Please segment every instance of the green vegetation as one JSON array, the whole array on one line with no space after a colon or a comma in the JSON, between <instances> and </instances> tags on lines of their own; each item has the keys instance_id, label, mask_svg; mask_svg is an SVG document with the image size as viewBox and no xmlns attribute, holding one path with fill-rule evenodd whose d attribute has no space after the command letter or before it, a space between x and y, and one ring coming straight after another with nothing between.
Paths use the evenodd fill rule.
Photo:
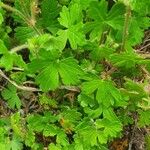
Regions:
<instances>
[{"instance_id":1,"label":"green vegetation","mask_svg":"<svg viewBox=\"0 0 150 150\"><path fill-rule=\"evenodd\" d=\"M120 138L124 135L123 130L125 126L132 126L140 128L150 126L150 59L145 55L141 54L134 48L141 43L144 36L144 32L149 29L150 4L150 0L115 0L112 6L108 5L112 1L100 0L1 0L0 5L0 82L1 95L0 106L0 149L3 150L45 150L105 150L109 149L109 143L116 138Z\"/></svg>"}]
</instances>

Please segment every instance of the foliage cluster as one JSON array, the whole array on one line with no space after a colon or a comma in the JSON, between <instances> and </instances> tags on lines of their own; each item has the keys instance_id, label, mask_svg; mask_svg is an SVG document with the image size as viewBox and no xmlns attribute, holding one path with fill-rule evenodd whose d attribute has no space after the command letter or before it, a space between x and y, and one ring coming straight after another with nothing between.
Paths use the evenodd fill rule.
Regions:
<instances>
[{"instance_id":1,"label":"foliage cluster","mask_svg":"<svg viewBox=\"0 0 150 150\"><path fill-rule=\"evenodd\" d=\"M17 0L10 1L1 0L0 5L0 74L3 78L1 81L1 101L4 106L0 106L0 150L19 150L24 149L41 150L45 149L54 150L107 150L109 142L115 138L123 135L122 131L124 126L134 124L139 127L150 126L150 77L149 73L150 69L150 60L139 54L134 50L135 46L141 43L144 36L144 31L148 29L149 25L150 0L116 0L110 7L110 1L102 0ZM3 113L4 109L9 109L10 113Z\"/></svg>"}]
</instances>

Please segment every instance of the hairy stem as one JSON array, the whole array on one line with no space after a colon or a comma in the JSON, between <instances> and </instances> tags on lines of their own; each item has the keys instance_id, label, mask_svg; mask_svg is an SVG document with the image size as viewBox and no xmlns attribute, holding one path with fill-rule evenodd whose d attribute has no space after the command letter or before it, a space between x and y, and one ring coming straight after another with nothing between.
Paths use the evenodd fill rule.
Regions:
<instances>
[{"instance_id":1,"label":"hairy stem","mask_svg":"<svg viewBox=\"0 0 150 150\"><path fill-rule=\"evenodd\" d=\"M36 18L38 5L38 0L33 0L30 5L31 18L34 24L35 22L36 24Z\"/></svg>"},{"instance_id":2,"label":"hairy stem","mask_svg":"<svg viewBox=\"0 0 150 150\"><path fill-rule=\"evenodd\" d=\"M121 50L124 51L125 49L126 43L128 36L128 31L129 25L131 14L131 10L130 6L126 6L126 10L125 19L123 32L122 41L122 45Z\"/></svg>"},{"instance_id":3,"label":"hairy stem","mask_svg":"<svg viewBox=\"0 0 150 150\"><path fill-rule=\"evenodd\" d=\"M37 28L35 25L35 24L32 23L32 20L29 19L23 14L18 10L8 5L1 2L0 3L0 7L1 7L9 11L13 12L21 18L30 26L35 30L38 35L41 35L41 33Z\"/></svg>"},{"instance_id":4,"label":"hairy stem","mask_svg":"<svg viewBox=\"0 0 150 150\"><path fill-rule=\"evenodd\" d=\"M26 91L33 91L31 92L41 91L39 89L31 87L27 87L25 86L19 85L15 82L10 79L5 75L1 69L0 70L0 76L1 76L13 85L18 89Z\"/></svg>"},{"instance_id":5,"label":"hairy stem","mask_svg":"<svg viewBox=\"0 0 150 150\"><path fill-rule=\"evenodd\" d=\"M23 49L29 48L28 47L28 45L27 44L23 44L23 45L18 46L11 49L10 52L11 53L15 53Z\"/></svg>"}]
</instances>

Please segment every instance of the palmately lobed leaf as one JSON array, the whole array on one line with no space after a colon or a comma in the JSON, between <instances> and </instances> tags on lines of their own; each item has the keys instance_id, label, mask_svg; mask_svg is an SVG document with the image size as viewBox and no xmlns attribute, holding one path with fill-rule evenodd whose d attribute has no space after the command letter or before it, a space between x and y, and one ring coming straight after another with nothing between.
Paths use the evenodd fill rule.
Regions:
<instances>
[{"instance_id":1,"label":"palmately lobed leaf","mask_svg":"<svg viewBox=\"0 0 150 150\"><path fill-rule=\"evenodd\" d=\"M121 30L122 32L124 23L125 6L124 4L119 2L114 4L111 9L112 10L108 11L108 3L104 0L103 0L99 2L95 1L91 2L88 11L88 17L90 18L89 21L86 22L85 25L84 29L86 33L90 32L90 40L93 41L97 40L98 41L101 37L103 32L109 30L107 29L112 28L114 30Z\"/></svg>"},{"instance_id":2,"label":"palmately lobed leaf","mask_svg":"<svg viewBox=\"0 0 150 150\"><path fill-rule=\"evenodd\" d=\"M96 99L99 104L102 105L106 106L107 108L111 106L122 106L126 105L125 99L122 97L121 92L112 84L114 83L110 81L97 79L98 80L95 80L83 83L82 88L83 93L87 94L88 95L94 94L96 91Z\"/></svg>"},{"instance_id":3,"label":"palmately lobed leaf","mask_svg":"<svg viewBox=\"0 0 150 150\"><path fill-rule=\"evenodd\" d=\"M76 3L74 4L73 4L68 8L65 6L63 6L62 11L60 13L60 18L58 18L58 20L62 26L63 26L67 29L61 30L59 30L58 33L60 33L64 35L66 40L67 38L69 42L72 49L77 49L78 46L83 46L85 43L85 35L84 35L82 30L83 26L82 19L82 12L80 6ZM67 40L66 41L67 43Z\"/></svg>"},{"instance_id":4,"label":"palmately lobed leaf","mask_svg":"<svg viewBox=\"0 0 150 150\"><path fill-rule=\"evenodd\" d=\"M82 69L80 67L75 59L71 58L67 58L57 61L52 61L48 59L46 60L38 60L40 61L36 60L32 61L28 66L28 68L34 72L38 72L36 71L40 70L40 73L37 75L36 80L37 83L40 84L41 89L42 89L45 91L50 90L54 90L59 87L60 82L61 80L64 85L73 85L79 83L80 79L80 75L81 77L84 73ZM40 67L42 68L38 69L37 64L38 63ZM36 70L37 68L38 70Z\"/></svg>"},{"instance_id":5,"label":"palmately lobed leaf","mask_svg":"<svg viewBox=\"0 0 150 150\"><path fill-rule=\"evenodd\" d=\"M1 90L0 111L0 149L5 150L15 150L26 149L41 150L45 149L54 150L106 150L111 149L109 143L120 136L125 126L132 126L137 121L137 127L146 127L150 125L150 95L149 82L150 60L143 58L148 54L140 54L147 51L149 44L149 11L150 5L149 0L136 0L132 1L122 0L43 0L16 0L0 2L0 34L1 38L0 43L0 66L2 78L0 82L2 86ZM20 89L25 90L32 86L36 88L36 92L23 93ZM136 46L143 42L140 46ZM9 81L13 85L8 84ZM21 87L28 86L25 88Z\"/></svg>"}]
</instances>

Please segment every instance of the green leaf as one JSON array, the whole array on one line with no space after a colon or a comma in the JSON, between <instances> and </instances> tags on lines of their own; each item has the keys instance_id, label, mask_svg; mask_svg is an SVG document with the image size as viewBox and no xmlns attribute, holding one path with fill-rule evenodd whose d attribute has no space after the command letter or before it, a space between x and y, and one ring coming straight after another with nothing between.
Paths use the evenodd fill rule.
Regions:
<instances>
[{"instance_id":1,"label":"green leaf","mask_svg":"<svg viewBox=\"0 0 150 150\"><path fill-rule=\"evenodd\" d=\"M63 30L59 30L58 34L59 33L61 33L68 39L72 49L77 49L78 44L80 46L82 46L85 42L85 36L82 31L83 26L82 19L82 14L81 16L82 12L80 6L76 3L74 4L72 4L68 9L65 5L64 7L63 5L62 12L60 12L60 18L58 20L62 26L63 26L68 29Z\"/></svg>"},{"instance_id":2,"label":"green leaf","mask_svg":"<svg viewBox=\"0 0 150 150\"><path fill-rule=\"evenodd\" d=\"M48 148L50 150L61 150L61 146L60 145L56 145L52 143L51 143Z\"/></svg>"},{"instance_id":3,"label":"green leaf","mask_svg":"<svg viewBox=\"0 0 150 150\"><path fill-rule=\"evenodd\" d=\"M107 5L108 5L106 1L104 0L99 1L101 2L91 2L88 12L89 17L95 20L97 20L101 21L105 20L105 19L107 16Z\"/></svg>"},{"instance_id":4,"label":"green leaf","mask_svg":"<svg viewBox=\"0 0 150 150\"><path fill-rule=\"evenodd\" d=\"M1 13L0 14L0 25L3 23L4 19Z\"/></svg>"},{"instance_id":5,"label":"green leaf","mask_svg":"<svg viewBox=\"0 0 150 150\"><path fill-rule=\"evenodd\" d=\"M103 132L100 132L103 134L100 134L98 139L100 140L99 142L101 143L102 141L102 144L107 142L104 140L103 142L102 137L105 139L105 138L107 139L111 137L116 137L121 130L122 130L122 126L120 122L114 120L102 119L98 119L100 120L96 120L96 125L98 129L102 129Z\"/></svg>"},{"instance_id":6,"label":"green leaf","mask_svg":"<svg viewBox=\"0 0 150 150\"><path fill-rule=\"evenodd\" d=\"M27 119L29 129L34 131L41 132L43 131L45 135L51 134L51 135L53 134L54 135L56 131L57 127L56 129L55 126L49 124L52 123L53 123L57 121L58 119L57 117L53 115L49 112L45 112L44 115L29 115ZM50 130L52 131L50 134Z\"/></svg>"},{"instance_id":7,"label":"green leaf","mask_svg":"<svg viewBox=\"0 0 150 150\"><path fill-rule=\"evenodd\" d=\"M60 113L59 117L60 115L60 122L62 122L61 125L65 130L75 131L74 130L75 127L81 119L81 113L80 113L76 110L74 109L70 110L72 109L68 109L66 110L65 110L61 113Z\"/></svg>"},{"instance_id":8,"label":"green leaf","mask_svg":"<svg viewBox=\"0 0 150 150\"><path fill-rule=\"evenodd\" d=\"M99 107L95 109L91 109L88 107L84 108L84 112L87 113L89 117L95 119L93 118L97 118L101 116L102 114L102 110L103 112L102 107L100 107L96 106Z\"/></svg>"},{"instance_id":9,"label":"green leaf","mask_svg":"<svg viewBox=\"0 0 150 150\"><path fill-rule=\"evenodd\" d=\"M0 66L7 68L6 69L6 71L11 70L13 67L13 58L11 54L9 53L7 53L4 55L3 56L0 60Z\"/></svg>"},{"instance_id":10,"label":"green leaf","mask_svg":"<svg viewBox=\"0 0 150 150\"><path fill-rule=\"evenodd\" d=\"M90 52L90 56L93 60L97 61L101 60L105 58L109 58L110 55L114 53L112 52L116 51L112 48L110 48L103 46L99 47L101 46L99 46L92 50L91 54Z\"/></svg>"},{"instance_id":11,"label":"green leaf","mask_svg":"<svg viewBox=\"0 0 150 150\"><path fill-rule=\"evenodd\" d=\"M7 89L5 89L2 91L2 95L5 100L7 100L8 104L10 107L10 108L14 108L13 109L16 107L18 109L20 109L21 106L21 102L17 94L17 90L14 86L10 85L9 85Z\"/></svg>"},{"instance_id":12,"label":"green leaf","mask_svg":"<svg viewBox=\"0 0 150 150\"><path fill-rule=\"evenodd\" d=\"M59 72L63 83L66 85L76 84L79 83L79 79L80 75L84 74L83 73L83 72L80 67L77 63L77 60L76 60L72 58L66 58L60 61Z\"/></svg>"},{"instance_id":13,"label":"green leaf","mask_svg":"<svg viewBox=\"0 0 150 150\"><path fill-rule=\"evenodd\" d=\"M83 72L79 66L78 65L76 60L72 58L66 58L61 60L56 62L57 61L51 62L51 60L37 60L34 61L29 64L29 68L32 70L37 71L36 68L39 69L39 66L37 68L37 62L39 61L39 65L43 67L42 68L41 72L37 75L36 80L38 84L40 84L41 89L45 91L49 90L53 90L57 88L58 87L60 82L60 78L61 78L62 82L66 85L70 85L79 83L79 79L81 74L82 76ZM60 77L59 76L60 74Z\"/></svg>"},{"instance_id":14,"label":"green leaf","mask_svg":"<svg viewBox=\"0 0 150 150\"><path fill-rule=\"evenodd\" d=\"M92 96L87 95L83 93L81 93L78 97L78 101L79 101L81 106L84 107L90 106L91 107L97 105L97 104Z\"/></svg>"},{"instance_id":15,"label":"green leaf","mask_svg":"<svg viewBox=\"0 0 150 150\"><path fill-rule=\"evenodd\" d=\"M40 84L40 88L44 91L51 89L56 89L58 87L59 83L59 76L57 68L58 67L54 64L50 64L49 66L42 70L42 71L36 78L37 83Z\"/></svg>"},{"instance_id":16,"label":"green leaf","mask_svg":"<svg viewBox=\"0 0 150 150\"><path fill-rule=\"evenodd\" d=\"M0 40L0 54L3 54L8 52L7 48L4 43L4 41Z\"/></svg>"},{"instance_id":17,"label":"green leaf","mask_svg":"<svg viewBox=\"0 0 150 150\"><path fill-rule=\"evenodd\" d=\"M20 139L14 137L11 142L10 144L11 150L19 150L23 148L23 145L21 141L20 140Z\"/></svg>"},{"instance_id":18,"label":"green leaf","mask_svg":"<svg viewBox=\"0 0 150 150\"><path fill-rule=\"evenodd\" d=\"M57 135L58 131L57 127L53 125L48 125L46 126L45 126L43 131L43 135L47 137L49 136L53 136Z\"/></svg>"},{"instance_id":19,"label":"green leaf","mask_svg":"<svg viewBox=\"0 0 150 150\"><path fill-rule=\"evenodd\" d=\"M76 3L81 5L82 9L85 10L89 7L90 3L94 1L98 1L96 0L72 0L72 3Z\"/></svg>"},{"instance_id":20,"label":"green leaf","mask_svg":"<svg viewBox=\"0 0 150 150\"><path fill-rule=\"evenodd\" d=\"M94 80L92 81L91 81L83 83L82 89L83 93L88 94L88 95L94 93L96 90L96 100L97 100L99 104L103 104L104 106L108 107L112 105L122 105L122 100L123 100L120 92L113 84L111 81L103 80Z\"/></svg>"},{"instance_id":21,"label":"green leaf","mask_svg":"<svg viewBox=\"0 0 150 150\"><path fill-rule=\"evenodd\" d=\"M22 55L19 55L15 53L9 53L8 51L4 53L3 54L3 55L1 59L0 60L0 66L4 67L6 70L7 71L12 70L13 66L17 66L21 68L26 68L26 65L21 56Z\"/></svg>"},{"instance_id":22,"label":"green leaf","mask_svg":"<svg viewBox=\"0 0 150 150\"><path fill-rule=\"evenodd\" d=\"M63 130L60 130L57 135L56 140L57 143L63 146L65 146L69 145L69 142L67 136Z\"/></svg>"},{"instance_id":23,"label":"green leaf","mask_svg":"<svg viewBox=\"0 0 150 150\"><path fill-rule=\"evenodd\" d=\"M25 136L25 144L28 146L33 146L33 145L35 142L35 135L33 131L29 129Z\"/></svg>"},{"instance_id":24,"label":"green leaf","mask_svg":"<svg viewBox=\"0 0 150 150\"><path fill-rule=\"evenodd\" d=\"M116 3L115 3L111 9L108 14L108 16L106 20L106 23L114 29L122 29L122 28L124 24L124 19L125 9L125 5L122 3L118 3L120 2Z\"/></svg>"},{"instance_id":25,"label":"green leaf","mask_svg":"<svg viewBox=\"0 0 150 150\"><path fill-rule=\"evenodd\" d=\"M56 52L56 49L58 54L59 53L65 48L66 44L67 36L66 38L63 32L59 32L56 34L58 34L57 36L53 36L50 34L43 34L37 37L32 38L28 40L29 48L32 53L32 55L35 55L35 52L40 55L42 54L42 57L45 49L45 51L47 51ZM40 54L40 49L43 52L41 53ZM44 57L48 57L46 56L44 56Z\"/></svg>"},{"instance_id":26,"label":"green leaf","mask_svg":"<svg viewBox=\"0 0 150 150\"><path fill-rule=\"evenodd\" d=\"M19 11L25 16L29 17L31 9L30 10L31 5L31 1L29 0L25 0L21 1L19 0L15 0L14 7L16 9ZM18 22L22 24L23 26L25 23L22 17L21 17L14 12L13 15L14 18L16 22Z\"/></svg>"},{"instance_id":27,"label":"green leaf","mask_svg":"<svg viewBox=\"0 0 150 150\"><path fill-rule=\"evenodd\" d=\"M136 1L131 1L130 4L133 10L139 13L141 14L139 15L144 15L142 16L150 14L149 9L150 11L150 5L149 0L144 0L138 1L134 0Z\"/></svg>"},{"instance_id":28,"label":"green leaf","mask_svg":"<svg viewBox=\"0 0 150 150\"><path fill-rule=\"evenodd\" d=\"M36 36L37 36L37 33L32 29L34 28L23 26L25 27L21 26L16 28L15 29L15 36L18 41L23 44L26 42L27 42L27 40Z\"/></svg>"},{"instance_id":29,"label":"green leaf","mask_svg":"<svg viewBox=\"0 0 150 150\"><path fill-rule=\"evenodd\" d=\"M138 99L147 98L148 95L147 94L145 90L144 91L144 86L142 84L138 83L126 78L126 80L125 78L126 82L124 84L125 89L129 92L135 95L138 95L136 96L140 98Z\"/></svg>"},{"instance_id":30,"label":"green leaf","mask_svg":"<svg viewBox=\"0 0 150 150\"><path fill-rule=\"evenodd\" d=\"M48 97L50 96L48 96L44 93L45 94L41 94L39 97L40 104L44 106L49 106L53 108L57 108L58 106L58 102L54 99Z\"/></svg>"},{"instance_id":31,"label":"green leaf","mask_svg":"<svg viewBox=\"0 0 150 150\"><path fill-rule=\"evenodd\" d=\"M107 143L109 139L116 137L120 132L122 130L122 126L120 122L116 120L109 120L105 118L103 119L97 119L96 121L87 119L85 119L80 123L79 124L76 128L76 132L78 133L76 137L78 140L81 139L83 140L82 143L88 146L99 146L99 142L101 144L105 144Z\"/></svg>"},{"instance_id":32,"label":"green leaf","mask_svg":"<svg viewBox=\"0 0 150 150\"><path fill-rule=\"evenodd\" d=\"M142 42L144 35L144 31L149 28L150 21L148 17L138 16L140 15L136 15L130 19L130 24L129 29L128 33L129 31L128 39L127 39L130 44L130 45L134 46ZM140 22L138 21L139 19L140 21Z\"/></svg>"},{"instance_id":33,"label":"green leaf","mask_svg":"<svg viewBox=\"0 0 150 150\"><path fill-rule=\"evenodd\" d=\"M25 134L23 131L23 127L22 124L23 126L22 121L21 114L19 111L11 115L10 121L12 129L14 133L15 138L23 138Z\"/></svg>"},{"instance_id":34,"label":"green leaf","mask_svg":"<svg viewBox=\"0 0 150 150\"><path fill-rule=\"evenodd\" d=\"M149 126L150 124L150 110L139 110L138 113L139 113L139 117L138 124L140 127Z\"/></svg>"},{"instance_id":35,"label":"green leaf","mask_svg":"<svg viewBox=\"0 0 150 150\"><path fill-rule=\"evenodd\" d=\"M82 137L83 139L83 143L88 146L92 146L97 145L97 139L98 133L95 127L92 123L87 122L83 122L83 125L82 123L80 124L78 125L80 126L82 124L82 125L78 131L77 129L79 137L77 137L77 138L81 137L80 138Z\"/></svg>"},{"instance_id":36,"label":"green leaf","mask_svg":"<svg viewBox=\"0 0 150 150\"><path fill-rule=\"evenodd\" d=\"M99 86L101 84L101 80L97 79L98 80L95 80L83 83L82 89L84 93L88 94L92 94Z\"/></svg>"},{"instance_id":37,"label":"green leaf","mask_svg":"<svg viewBox=\"0 0 150 150\"><path fill-rule=\"evenodd\" d=\"M134 67L136 66L134 65L141 63L143 59L138 55L136 53L130 52L122 52L124 53L117 54L117 53L110 55L110 59L111 61L115 66L129 68L127 69Z\"/></svg>"},{"instance_id":38,"label":"green leaf","mask_svg":"<svg viewBox=\"0 0 150 150\"><path fill-rule=\"evenodd\" d=\"M90 31L90 39L93 40L99 40L101 36L104 31L109 29L109 27L111 27L116 30L118 30L122 29L124 23L124 19L125 7L123 4L119 3L117 3L113 6L109 12L108 11L108 4L106 0L102 0L99 2L95 1L90 3L90 5L88 11L88 16L93 20L86 22L85 27L84 29L86 33L89 33Z\"/></svg>"},{"instance_id":39,"label":"green leaf","mask_svg":"<svg viewBox=\"0 0 150 150\"><path fill-rule=\"evenodd\" d=\"M58 29L59 25L57 19L57 18L59 14L60 8L59 8L57 0L44 0L43 2L42 0L41 7L42 23L44 26L45 27L46 27L53 33L55 33Z\"/></svg>"},{"instance_id":40,"label":"green leaf","mask_svg":"<svg viewBox=\"0 0 150 150\"><path fill-rule=\"evenodd\" d=\"M76 3L72 5L68 8L65 6L63 6L62 11L61 13L60 11L60 18L58 19L61 25L67 28L69 28L69 27L78 23L82 21L82 13L80 7L81 6Z\"/></svg>"}]
</instances>

